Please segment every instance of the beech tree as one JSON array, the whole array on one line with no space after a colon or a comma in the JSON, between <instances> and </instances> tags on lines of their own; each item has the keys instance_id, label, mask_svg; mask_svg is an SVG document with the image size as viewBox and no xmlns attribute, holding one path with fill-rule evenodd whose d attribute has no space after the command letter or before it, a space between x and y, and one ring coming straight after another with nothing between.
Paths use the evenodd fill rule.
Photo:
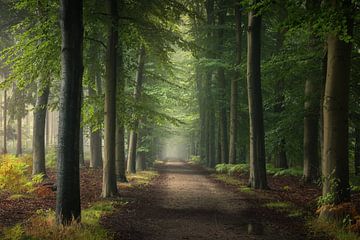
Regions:
<instances>
[{"instance_id":1,"label":"beech tree","mask_svg":"<svg viewBox=\"0 0 360 240\"><path fill-rule=\"evenodd\" d=\"M263 117L262 92L261 87L260 52L261 54L261 17L256 10L250 10L248 17L248 42L247 65L247 78L248 100L249 109L250 129L250 171L249 186L258 189L264 189L268 188L266 175L265 154L264 132ZM259 1L253 1L254 5Z\"/></svg>"},{"instance_id":2,"label":"beech tree","mask_svg":"<svg viewBox=\"0 0 360 240\"><path fill-rule=\"evenodd\" d=\"M138 135L139 119L135 117L132 128L130 132L128 151L127 166L127 172L131 173L135 173L136 171L136 155ZM146 54L144 45L141 45L138 60L138 66L136 75L136 79L135 83L136 85L134 89L134 100L135 104L137 103L141 95L141 93L144 75L145 59Z\"/></svg>"},{"instance_id":3,"label":"beech tree","mask_svg":"<svg viewBox=\"0 0 360 240\"><path fill-rule=\"evenodd\" d=\"M117 70L118 31L118 21L117 0L107 0L106 3L107 11L109 15L108 26L108 40L107 44L106 67L105 96L105 112L104 147L103 177L102 192L102 197L106 198L115 196L118 194L116 182L115 156L116 116L116 92Z\"/></svg>"},{"instance_id":4,"label":"beech tree","mask_svg":"<svg viewBox=\"0 0 360 240\"><path fill-rule=\"evenodd\" d=\"M79 222L81 218L80 195L79 156L79 145L80 125L82 80L83 70L83 55L82 51L83 47L83 1L61 0L60 23L62 36L61 55L61 76L62 80L61 85L59 113L58 150L57 196L56 201L56 219L58 224L68 225L74 220Z\"/></svg>"},{"instance_id":5,"label":"beech tree","mask_svg":"<svg viewBox=\"0 0 360 240\"><path fill-rule=\"evenodd\" d=\"M322 160L322 172L324 180L323 185L323 196L332 196L333 203L338 204L350 200L349 175L348 142L348 119L349 97L349 85L351 62L351 53L352 45L350 41L347 37L352 35L353 24L352 1L348 0L344 1L340 1L335 0L329 2L331 10L337 9L337 16L343 18L346 25L340 26L346 30L346 36L340 36L341 33L333 31L329 33L327 40L328 51L327 70L327 76L325 86L323 109L324 125L324 146ZM325 210L321 216L326 214Z\"/></svg>"}]
</instances>

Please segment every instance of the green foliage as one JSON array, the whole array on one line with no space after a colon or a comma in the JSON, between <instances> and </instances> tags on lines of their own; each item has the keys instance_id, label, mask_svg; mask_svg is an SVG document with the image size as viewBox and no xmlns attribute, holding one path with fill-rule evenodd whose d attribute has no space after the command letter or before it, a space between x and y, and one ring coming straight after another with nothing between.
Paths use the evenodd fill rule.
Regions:
<instances>
[{"instance_id":1,"label":"green foliage","mask_svg":"<svg viewBox=\"0 0 360 240\"><path fill-rule=\"evenodd\" d=\"M191 155L189 160L191 161L189 162L192 162L196 164L201 164L201 161L200 156Z\"/></svg>"},{"instance_id":2,"label":"green foliage","mask_svg":"<svg viewBox=\"0 0 360 240\"><path fill-rule=\"evenodd\" d=\"M24 233L24 230L20 224L16 224L15 226L7 228L5 228L3 232L4 234L3 238L1 239L8 240L19 240L23 239L22 237Z\"/></svg>"},{"instance_id":3,"label":"green foliage","mask_svg":"<svg viewBox=\"0 0 360 240\"><path fill-rule=\"evenodd\" d=\"M48 148L45 158L46 160L46 167L51 168L53 169L57 167L57 152L56 147L52 147Z\"/></svg>"},{"instance_id":4,"label":"green foliage","mask_svg":"<svg viewBox=\"0 0 360 240\"><path fill-rule=\"evenodd\" d=\"M118 202L106 201L93 203L89 208L82 210L82 224L73 223L68 227L64 228L56 224L55 217L55 212L52 210L45 210L41 209L36 211L36 215L31 218L23 225L18 224L13 227L4 230L4 235L5 239L9 240L32 239L38 239L51 240L64 239L103 240L112 238L111 234L100 225L100 219L103 215L111 213L114 209L114 205L121 206L127 204L127 202L117 201Z\"/></svg>"},{"instance_id":5,"label":"green foliage","mask_svg":"<svg viewBox=\"0 0 360 240\"><path fill-rule=\"evenodd\" d=\"M248 173L249 169L249 165L247 164L217 164L215 167L216 172L219 173L232 175Z\"/></svg>"},{"instance_id":6,"label":"green foliage","mask_svg":"<svg viewBox=\"0 0 360 240\"><path fill-rule=\"evenodd\" d=\"M33 177L30 177L29 166L24 159L20 158L16 158L15 156L11 155L3 155L0 159L0 190L6 191L14 194L19 193L23 193L30 192L34 191L37 184L43 180L43 174L34 175Z\"/></svg>"},{"instance_id":7,"label":"green foliage","mask_svg":"<svg viewBox=\"0 0 360 240\"><path fill-rule=\"evenodd\" d=\"M302 217L304 216L304 212L300 211L302 210L298 208L300 207L295 206L291 203L287 202L283 202L278 201L274 202L269 202L265 204L264 203L264 207L270 208L282 213L286 213L288 217Z\"/></svg>"}]
</instances>

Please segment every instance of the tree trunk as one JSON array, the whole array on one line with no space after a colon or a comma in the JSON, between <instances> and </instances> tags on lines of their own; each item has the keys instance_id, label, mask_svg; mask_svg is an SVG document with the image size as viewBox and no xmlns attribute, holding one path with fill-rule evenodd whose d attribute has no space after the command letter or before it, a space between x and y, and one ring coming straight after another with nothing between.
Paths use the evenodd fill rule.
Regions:
<instances>
[{"instance_id":1,"label":"tree trunk","mask_svg":"<svg viewBox=\"0 0 360 240\"><path fill-rule=\"evenodd\" d=\"M127 168L127 172L131 173L135 173L136 171L136 160L137 138L137 131L139 123L139 119L135 119L133 130L130 131L130 137L128 151ZM134 100L135 104L137 103L141 95L142 84L143 80L144 71L145 59L145 48L146 47L142 46L141 47L138 60L138 68L136 78L136 85L134 91Z\"/></svg>"},{"instance_id":2,"label":"tree trunk","mask_svg":"<svg viewBox=\"0 0 360 240\"><path fill-rule=\"evenodd\" d=\"M84 135L83 133L84 131L82 127L80 128L79 141L79 164L81 167L85 167L84 150Z\"/></svg>"},{"instance_id":3,"label":"tree trunk","mask_svg":"<svg viewBox=\"0 0 360 240\"><path fill-rule=\"evenodd\" d=\"M7 154L7 92L5 89L4 94L4 100L3 117L3 124L4 122L3 131L3 135L4 133L3 140L3 154Z\"/></svg>"},{"instance_id":4,"label":"tree trunk","mask_svg":"<svg viewBox=\"0 0 360 240\"><path fill-rule=\"evenodd\" d=\"M79 142L79 163L80 167L85 167L84 150L84 130L82 126L82 111L80 114L80 125ZM83 105L83 100L84 94L82 90L81 93L81 109Z\"/></svg>"},{"instance_id":5,"label":"tree trunk","mask_svg":"<svg viewBox=\"0 0 360 240\"><path fill-rule=\"evenodd\" d=\"M223 66L219 66L217 70L217 76L219 91L218 89L219 95L218 101L219 107L218 105L219 116L220 144L221 146L220 151L221 155L221 159L218 159L223 163L229 163L229 151L227 121L227 109L226 92L227 82L225 76L225 70ZM218 10L218 42L217 50L219 59L221 59L224 51L224 28L226 15L227 13L225 5L223 1L220 1L219 4L221 9Z\"/></svg>"},{"instance_id":6,"label":"tree trunk","mask_svg":"<svg viewBox=\"0 0 360 240\"><path fill-rule=\"evenodd\" d=\"M121 182L127 182L126 176L125 173L125 143L124 141L125 133L123 124L118 121L117 120L118 123L116 129L116 165L117 179Z\"/></svg>"},{"instance_id":7,"label":"tree trunk","mask_svg":"<svg viewBox=\"0 0 360 240\"><path fill-rule=\"evenodd\" d=\"M347 43L342 40L336 34L330 33L327 42L328 48L327 77L325 87L323 110L324 124L324 141L322 173L324 178L323 187L323 197L331 193L334 197L334 203L337 204L350 200L349 179L348 146L348 112L349 84L351 61L351 51L352 47L351 43ZM350 8L351 0L342 2L338 1L331 2L334 9L339 9L341 5L346 12ZM352 23L349 11L347 16L348 20L348 34L352 35Z\"/></svg>"},{"instance_id":8,"label":"tree trunk","mask_svg":"<svg viewBox=\"0 0 360 240\"><path fill-rule=\"evenodd\" d=\"M127 182L126 174L125 157L125 135L124 122L123 120L125 112L124 106L125 94L125 79L123 57L123 49L120 41L119 43L118 52L119 65L118 84L118 99L117 97L118 105L118 110L117 114L118 118L116 124L116 171L117 179L121 182Z\"/></svg>"},{"instance_id":9,"label":"tree trunk","mask_svg":"<svg viewBox=\"0 0 360 240\"><path fill-rule=\"evenodd\" d=\"M303 174L304 182L308 183L316 181L319 176L319 164L318 141L318 137L319 129L318 131L319 115L319 99L316 98L316 92L319 92L319 85L312 79L308 78L306 81L305 86L304 124L304 170Z\"/></svg>"},{"instance_id":10,"label":"tree trunk","mask_svg":"<svg viewBox=\"0 0 360 240\"><path fill-rule=\"evenodd\" d=\"M354 162L355 176L359 176L360 174L360 130L359 128L355 128L355 148L354 153L355 151L354 158L355 156Z\"/></svg>"},{"instance_id":11,"label":"tree trunk","mask_svg":"<svg viewBox=\"0 0 360 240\"><path fill-rule=\"evenodd\" d=\"M46 83L46 86L42 86L41 80L39 80L37 88L37 92L38 96L37 97L33 117L34 115L33 128L33 168L32 175L39 174L46 174L45 157L46 150L45 149L45 127L48 99L50 91L50 87L49 83Z\"/></svg>"},{"instance_id":12,"label":"tree trunk","mask_svg":"<svg viewBox=\"0 0 360 240\"><path fill-rule=\"evenodd\" d=\"M17 140L16 155L17 157L22 155L22 118L23 117L19 116L17 118Z\"/></svg>"},{"instance_id":13,"label":"tree trunk","mask_svg":"<svg viewBox=\"0 0 360 240\"><path fill-rule=\"evenodd\" d=\"M247 79L248 97L250 128L250 171L249 186L258 189L268 189L267 183L266 170L264 138L263 111L261 87L260 57L261 49L261 16L256 11L252 10L249 14L248 23L248 43L247 66ZM255 4L259 2L256 0Z\"/></svg>"},{"instance_id":14,"label":"tree trunk","mask_svg":"<svg viewBox=\"0 0 360 240\"><path fill-rule=\"evenodd\" d=\"M105 94L105 115L104 146L104 152L103 173L102 196L104 198L116 196L118 193L116 179L115 153L116 133L116 98L117 66L117 62L118 26L117 0L107 0L106 2L108 14L111 15L108 25L108 39L107 52L106 71Z\"/></svg>"},{"instance_id":15,"label":"tree trunk","mask_svg":"<svg viewBox=\"0 0 360 240\"><path fill-rule=\"evenodd\" d=\"M62 68L61 75L62 80L60 96L59 115L58 144L58 161L57 184L56 218L58 224L69 225L74 220L79 222L81 218L80 195L79 158L79 141L80 125L82 80L83 70L83 57L82 53L83 45L83 24L82 20L83 14L83 1L61 0L61 17L60 22L62 35L61 58L61 64Z\"/></svg>"},{"instance_id":16,"label":"tree trunk","mask_svg":"<svg viewBox=\"0 0 360 240\"><path fill-rule=\"evenodd\" d=\"M101 168L102 166L102 142L101 129L94 129L90 126L90 168ZM102 94L101 89L101 81L99 76L97 76L97 73L93 72L90 76L92 82L91 83L96 85L97 87L97 91L96 91L90 86L88 90L89 97L92 98ZM96 69L93 66L92 69Z\"/></svg>"},{"instance_id":17,"label":"tree trunk","mask_svg":"<svg viewBox=\"0 0 360 240\"><path fill-rule=\"evenodd\" d=\"M319 80L319 75L313 72L306 78L305 87L305 92L304 115L304 131L303 146L304 156L303 179L305 183L315 182L319 176L319 155L318 151L319 131L319 120L320 118L319 113L320 109L319 102L320 97L321 75ZM321 2L320 0L315 1L313 0L306 0L306 9L309 11L315 11L319 10ZM316 36L312 33L309 40L309 48L315 51L318 44L319 44Z\"/></svg>"},{"instance_id":18,"label":"tree trunk","mask_svg":"<svg viewBox=\"0 0 360 240\"><path fill-rule=\"evenodd\" d=\"M238 114L237 110L238 104L238 83L240 76L240 70L238 69L241 63L241 43L242 39L241 38L242 34L241 19L241 6L237 5L235 7L235 13L236 35L236 66L235 75L231 82L231 88L230 111L230 126L229 132L230 136L229 145L229 163L232 164L236 163L236 156L237 130L237 124Z\"/></svg>"},{"instance_id":19,"label":"tree trunk","mask_svg":"<svg viewBox=\"0 0 360 240\"><path fill-rule=\"evenodd\" d=\"M276 147L275 148L275 153L274 164L276 168L288 169L288 166L286 152L285 145L286 147L286 141L284 136L279 136L279 140ZM275 104L274 108L274 112L279 115L284 111L284 90L285 86L284 80L281 78L277 80L276 87L276 98L277 102ZM282 40L278 41L280 42L278 49L280 50L280 49L282 45ZM280 38L282 39L282 35Z\"/></svg>"}]
</instances>

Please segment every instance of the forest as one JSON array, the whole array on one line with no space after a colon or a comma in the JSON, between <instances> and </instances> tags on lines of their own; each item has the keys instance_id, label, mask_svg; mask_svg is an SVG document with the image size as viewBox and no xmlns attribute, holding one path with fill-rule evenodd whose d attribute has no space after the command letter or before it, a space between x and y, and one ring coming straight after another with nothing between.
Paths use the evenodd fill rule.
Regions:
<instances>
[{"instance_id":1,"label":"forest","mask_svg":"<svg viewBox=\"0 0 360 240\"><path fill-rule=\"evenodd\" d=\"M0 0L0 239L9 240L40 239L118 239L151 240L194 239L347 240L360 239L360 0L59 0Z\"/></svg>"}]
</instances>

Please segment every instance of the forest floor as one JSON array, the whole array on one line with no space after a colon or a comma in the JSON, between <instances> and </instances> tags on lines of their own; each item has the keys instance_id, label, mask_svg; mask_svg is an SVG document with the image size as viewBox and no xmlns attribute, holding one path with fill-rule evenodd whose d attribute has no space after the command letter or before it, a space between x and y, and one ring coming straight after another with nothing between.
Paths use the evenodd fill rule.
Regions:
<instances>
[{"instance_id":1,"label":"forest floor","mask_svg":"<svg viewBox=\"0 0 360 240\"><path fill-rule=\"evenodd\" d=\"M126 207L102 218L101 224L115 235L115 239L134 239L138 240L145 239L149 240L156 239L160 240L177 239L264 239L287 239L298 240L309 239L330 239L325 237L315 237L305 226L305 222L301 213L289 211L279 211L276 207L290 207L283 204L276 199L277 193L267 194L233 186L220 181L201 167L183 162L169 162L157 166L160 176L153 181L147 188L122 192L122 197L129 201Z\"/></svg>"},{"instance_id":2,"label":"forest floor","mask_svg":"<svg viewBox=\"0 0 360 240\"><path fill-rule=\"evenodd\" d=\"M0 195L0 231L5 227L9 227L22 222L28 219L35 214L37 210L47 210L49 209L54 210L56 201L56 192L51 189L52 185L55 183L56 173L52 170L48 168L47 173L48 179L47 177L40 187L36 189L35 193L29 194L13 195L9 193L3 192ZM92 169L84 167L80 170L81 198L82 208L87 208L93 202L99 199L101 192L101 181L102 171L97 169Z\"/></svg>"}]
</instances>

